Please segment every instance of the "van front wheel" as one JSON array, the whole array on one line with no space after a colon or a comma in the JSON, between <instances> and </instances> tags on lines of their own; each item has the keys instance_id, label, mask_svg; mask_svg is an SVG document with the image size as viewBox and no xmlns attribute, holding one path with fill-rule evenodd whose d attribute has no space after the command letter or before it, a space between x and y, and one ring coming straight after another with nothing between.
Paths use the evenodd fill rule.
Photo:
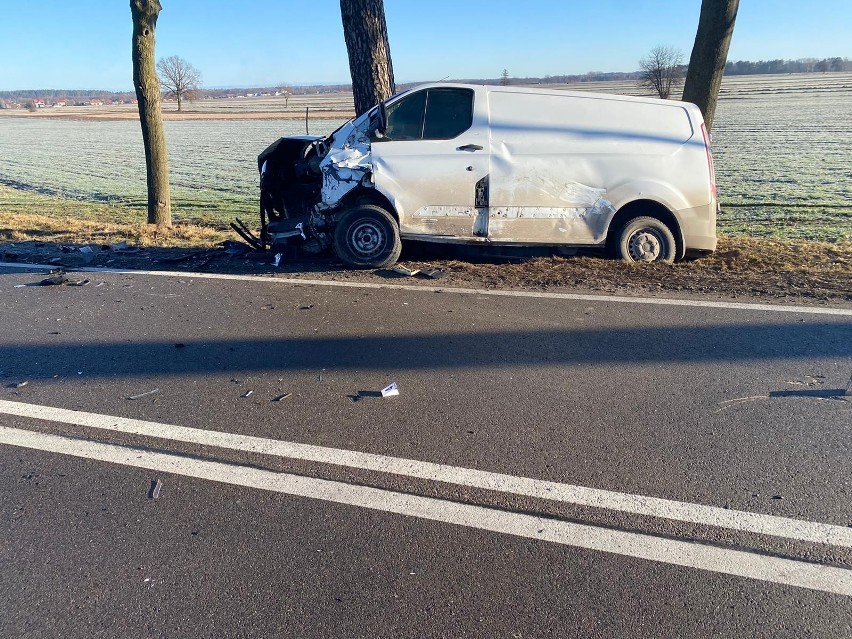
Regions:
<instances>
[{"instance_id":1,"label":"van front wheel","mask_svg":"<svg viewBox=\"0 0 852 639\"><path fill-rule=\"evenodd\" d=\"M637 217L627 222L620 232L618 247L619 257L627 262L661 262L670 263L674 261L676 252L676 242L671 230L661 221L652 217Z\"/></svg>"},{"instance_id":2,"label":"van front wheel","mask_svg":"<svg viewBox=\"0 0 852 639\"><path fill-rule=\"evenodd\" d=\"M398 259L401 252L401 242L398 225L392 216L382 208L372 205L359 205L345 212L335 227L333 240L335 253L344 263L357 268L381 268L393 265Z\"/></svg>"}]
</instances>

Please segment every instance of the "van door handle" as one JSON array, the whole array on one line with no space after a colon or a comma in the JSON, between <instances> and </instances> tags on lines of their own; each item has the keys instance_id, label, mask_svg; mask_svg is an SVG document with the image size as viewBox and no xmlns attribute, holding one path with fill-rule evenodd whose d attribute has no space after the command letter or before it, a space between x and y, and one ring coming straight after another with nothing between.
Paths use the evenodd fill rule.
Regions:
<instances>
[{"instance_id":1,"label":"van door handle","mask_svg":"<svg viewBox=\"0 0 852 639\"><path fill-rule=\"evenodd\" d=\"M472 152L474 151L483 150L482 146L474 144L466 144L468 145L461 146L457 148L457 151L467 151Z\"/></svg>"}]
</instances>

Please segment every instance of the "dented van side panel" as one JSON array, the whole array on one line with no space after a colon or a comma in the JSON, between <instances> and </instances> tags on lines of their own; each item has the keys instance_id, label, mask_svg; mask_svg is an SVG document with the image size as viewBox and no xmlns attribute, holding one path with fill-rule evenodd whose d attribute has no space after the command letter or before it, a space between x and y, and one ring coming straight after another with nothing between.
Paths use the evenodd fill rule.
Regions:
<instances>
[{"instance_id":1,"label":"dented van side panel","mask_svg":"<svg viewBox=\"0 0 852 639\"><path fill-rule=\"evenodd\" d=\"M617 209L612 191L631 191L630 184L663 171L671 175L675 156L695 135L688 113L675 102L671 106L621 100L617 97L581 96L546 91L521 93L493 88L488 92L492 154L490 172L492 232L494 239L517 242L598 244L605 241L610 223ZM634 187L631 192L638 195L642 190Z\"/></svg>"}]
</instances>

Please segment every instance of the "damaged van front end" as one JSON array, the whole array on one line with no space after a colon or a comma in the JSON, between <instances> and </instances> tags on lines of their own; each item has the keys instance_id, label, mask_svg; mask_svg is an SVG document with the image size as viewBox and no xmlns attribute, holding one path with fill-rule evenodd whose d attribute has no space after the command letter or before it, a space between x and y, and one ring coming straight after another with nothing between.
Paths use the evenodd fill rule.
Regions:
<instances>
[{"instance_id":1,"label":"damaged van front end","mask_svg":"<svg viewBox=\"0 0 852 639\"><path fill-rule=\"evenodd\" d=\"M261 242L264 248L290 246L303 253L314 255L328 251L334 244L334 231L346 206L353 202L353 192L373 189L371 146L367 131L369 127L376 128L380 114L377 109L345 124L327 137L301 136L282 138L271 145L258 156L258 168L260 175Z\"/></svg>"}]
</instances>

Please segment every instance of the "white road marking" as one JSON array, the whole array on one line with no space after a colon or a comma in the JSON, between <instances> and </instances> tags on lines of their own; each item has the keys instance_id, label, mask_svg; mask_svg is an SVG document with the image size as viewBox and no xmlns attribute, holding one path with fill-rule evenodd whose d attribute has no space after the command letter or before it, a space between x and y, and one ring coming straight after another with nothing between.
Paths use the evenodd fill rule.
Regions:
<instances>
[{"instance_id":1,"label":"white road marking","mask_svg":"<svg viewBox=\"0 0 852 639\"><path fill-rule=\"evenodd\" d=\"M691 503L605 490L421 461L230 433L206 430L4 400L0 400L0 413L163 439L335 465L561 502L762 534L797 540L852 548L852 528Z\"/></svg>"},{"instance_id":2,"label":"white road marking","mask_svg":"<svg viewBox=\"0 0 852 639\"><path fill-rule=\"evenodd\" d=\"M378 289L450 293L502 297L515 297L617 303L716 308L738 310L852 316L852 308L840 308L782 305L660 298L648 298L636 297L507 290L497 290L383 283L333 281L231 274L114 269L95 267L80 267L72 270L83 272L96 272L117 274L243 281L308 286L320 286L345 288ZM48 265L0 262L0 268L28 268L51 269L57 267Z\"/></svg>"},{"instance_id":3,"label":"white road marking","mask_svg":"<svg viewBox=\"0 0 852 639\"><path fill-rule=\"evenodd\" d=\"M786 585L852 596L852 571L844 569L698 544L503 511L390 491L221 463L62 437L0 426L0 443L33 449L270 491L301 497L315 499L565 545Z\"/></svg>"}]
</instances>

